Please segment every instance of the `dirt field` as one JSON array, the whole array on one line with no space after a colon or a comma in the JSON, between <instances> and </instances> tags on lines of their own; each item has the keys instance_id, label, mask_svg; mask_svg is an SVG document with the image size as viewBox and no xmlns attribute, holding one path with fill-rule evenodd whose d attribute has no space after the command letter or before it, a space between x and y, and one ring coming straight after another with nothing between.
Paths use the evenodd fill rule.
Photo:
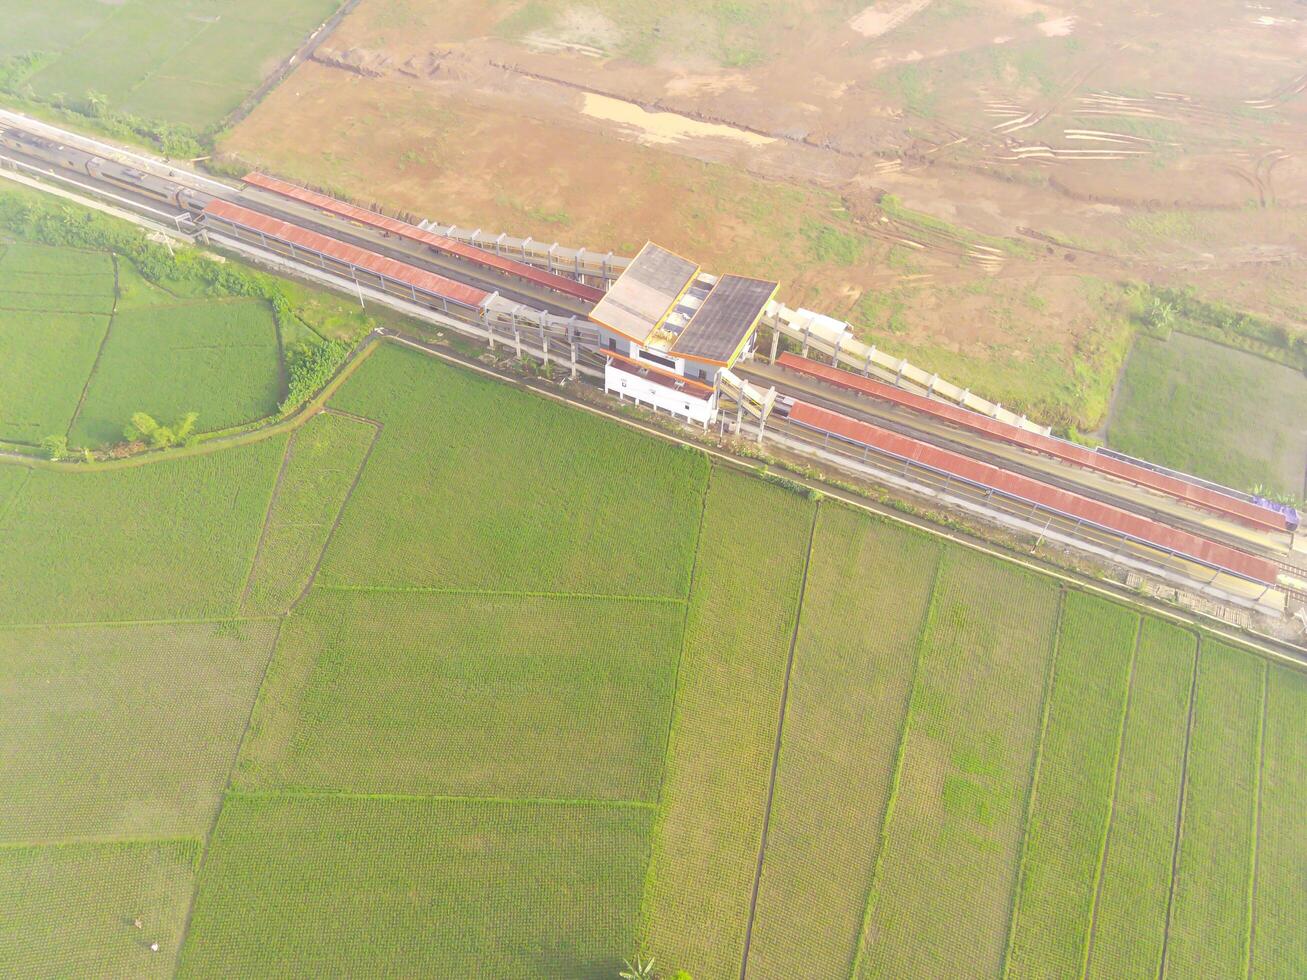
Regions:
<instances>
[{"instance_id":1,"label":"dirt field","mask_svg":"<svg viewBox=\"0 0 1307 980\"><path fill-rule=\"evenodd\" d=\"M691 0L494 3L365 0L307 63L220 144L230 164L257 163L349 195L446 221L629 253L647 236L720 269L775 275L787 300L848 318L867 336L927 364L931 355L1004 402L1091 427L1100 422L1125 351L1118 282L1127 278L1193 284L1211 296L1272 316L1294 331L1307 327L1307 288L1298 269L1307 241L1307 73L1307 9L1289 0L1152 5L1022 0L899 0L871 5L841 0Z\"/></svg>"}]
</instances>

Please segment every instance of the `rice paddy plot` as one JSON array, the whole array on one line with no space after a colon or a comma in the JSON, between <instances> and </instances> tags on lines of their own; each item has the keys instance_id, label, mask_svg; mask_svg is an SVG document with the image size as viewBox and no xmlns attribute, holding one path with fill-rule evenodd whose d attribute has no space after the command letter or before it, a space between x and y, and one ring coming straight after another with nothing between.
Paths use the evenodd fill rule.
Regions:
<instances>
[{"instance_id":1,"label":"rice paddy plot","mask_svg":"<svg viewBox=\"0 0 1307 980\"><path fill-rule=\"evenodd\" d=\"M1128 358L1109 425L1109 443L1113 448L1243 490L1259 485L1298 496L1304 493L1304 469L1307 464L1307 426L1303 425L1301 406L1307 403L1307 379L1302 371L1196 337L1175 333L1165 342L1141 335Z\"/></svg>"},{"instance_id":2,"label":"rice paddy plot","mask_svg":"<svg viewBox=\"0 0 1307 980\"><path fill-rule=\"evenodd\" d=\"M0 762L0 841L54 841L85 837L110 838L202 836L209 827L219 795L225 785L275 636L275 623L241 622L0 629L0 743L6 747Z\"/></svg>"},{"instance_id":3,"label":"rice paddy plot","mask_svg":"<svg viewBox=\"0 0 1307 980\"><path fill-rule=\"evenodd\" d=\"M0 275L23 274L40 276L53 286L67 285L79 292L84 291L84 286L77 285L94 282L112 295L114 270L112 257L108 252L90 251L68 247L37 244L23 242L7 245L0 261Z\"/></svg>"},{"instance_id":4,"label":"rice paddy plot","mask_svg":"<svg viewBox=\"0 0 1307 980\"><path fill-rule=\"evenodd\" d=\"M814 508L801 498L734 471L715 469L707 496L677 688L677 697L649 878L642 908L643 943L659 962L704 977L733 977L739 974L773 762L783 688Z\"/></svg>"},{"instance_id":5,"label":"rice paddy plot","mask_svg":"<svg viewBox=\"0 0 1307 980\"><path fill-rule=\"evenodd\" d=\"M1111 980L1124 977L1156 977L1160 966L1170 892L1177 812L1179 806L1196 646L1195 637L1181 628L1151 617L1143 618L1120 754L1119 770L1088 953L1086 976Z\"/></svg>"},{"instance_id":6,"label":"rice paddy plot","mask_svg":"<svg viewBox=\"0 0 1307 980\"><path fill-rule=\"evenodd\" d=\"M256 88L266 75L339 6L338 0L290 0L273 8L246 0L198 5L181 0L126 0L112 5L95 0L10 0L16 29L0 42L0 55L44 53L44 63L26 81L37 98L83 104L91 91L102 93L108 109L203 130L215 125Z\"/></svg>"},{"instance_id":7,"label":"rice paddy plot","mask_svg":"<svg viewBox=\"0 0 1307 980\"><path fill-rule=\"evenodd\" d=\"M171 977L182 935L200 848L199 840L93 843L34 846L0 846L0 960L5 975L17 977Z\"/></svg>"},{"instance_id":8,"label":"rice paddy plot","mask_svg":"<svg viewBox=\"0 0 1307 980\"><path fill-rule=\"evenodd\" d=\"M1000 973L1014 891L1049 660L1054 647L1060 593L1047 580L959 548L946 554L924 639L899 761L901 776L891 799L884 840L872 884L859 977L950 976L991 976Z\"/></svg>"},{"instance_id":9,"label":"rice paddy plot","mask_svg":"<svg viewBox=\"0 0 1307 980\"><path fill-rule=\"evenodd\" d=\"M814 541L790 687L776 789L746 975L759 978L846 977L851 975L913 675L917 649L942 548L926 536L834 506L821 506Z\"/></svg>"},{"instance_id":10,"label":"rice paddy plot","mask_svg":"<svg viewBox=\"0 0 1307 980\"><path fill-rule=\"evenodd\" d=\"M612 978L634 943L641 880L647 859L650 807L325 797L261 797L236 794L227 797L204 866L179 972L184 976L409 976L579 980Z\"/></svg>"},{"instance_id":11,"label":"rice paddy plot","mask_svg":"<svg viewBox=\"0 0 1307 980\"><path fill-rule=\"evenodd\" d=\"M62 471L35 470L0 518L0 582L22 584L0 590L0 623L65 623L175 618L210 618L230 615L238 600L252 559L287 439L280 436L217 452L177 456L115 469Z\"/></svg>"},{"instance_id":12,"label":"rice paddy plot","mask_svg":"<svg viewBox=\"0 0 1307 980\"><path fill-rule=\"evenodd\" d=\"M1005 969L1007 977L1074 976L1082 967L1092 919L1101 857L1108 828L1128 686L1140 620L1138 615L1126 608L1078 591L1066 596L1033 801L1025 835L1020 882ZM1182 760L1177 754L1169 761L1178 768Z\"/></svg>"},{"instance_id":13,"label":"rice paddy plot","mask_svg":"<svg viewBox=\"0 0 1307 980\"><path fill-rule=\"evenodd\" d=\"M377 434L376 425L333 413L318 413L292 435L241 606L244 615L258 615L284 612L302 592L316 566L330 532Z\"/></svg>"},{"instance_id":14,"label":"rice paddy plot","mask_svg":"<svg viewBox=\"0 0 1307 980\"><path fill-rule=\"evenodd\" d=\"M1307 914L1303 901L1303 884L1307 879L1307 834L1303 834L1303 802L1307 797L1307 769L1302 762L1302 748L1307 742L1307 676L1296 670L1273 668L1269 678L1264 757L1261 790L1260 840L1257 864L1251 973L1252 977L1307 977Z\"/></svg>"},{"instance_id":15,"label":"rice paddy plot","mask_svg":"<svg viewBox=\"0 0 1307 980\"><path fill-rule=\"evenodd\" d=\"M109 325L108 316L0 311L0 439L36 445L46 436L63 436L67 430Z\"/></svg>"},{"instance_id":16,"label":"rice paddy plot","mask_svg":"<svg viewBox=\"0 0 1307 980\"><path fill-rule=\"evenodd\" d=\"M686 596L708 461L699 451L682 449L576 409L448 365L415 351L387 343L364 362L332 400L331 406L385 423L368 466L368 476L346 506L340 527L329 546L318 582L332 585L413 586L620 595Z\"/></svg>"},{"instance_id":17,"label":"rice paddy plot","mask_svg":"<svg viewBox=\"0 0 1307 980\"><path fill-rule=\"evenodd\" d=\"M173 306L120 311L114 319L69 438L76 445L101 446L123 440L123 429L135 412L146 412L165 425L190 412L198 412L198 430L213 431L272 415L284 393L276 326L267 302L249 299L225 299Z\"/></svg>"},{"instance_id":18,"label":"rice paddy plot","mask_svg":"<svg viewBox=\"0 0 1307 980\"><path fill-rule=\"evenodd\" d=\"M1175 878L1164 973L1171 977L1246 975L1249 945L1250 905L1255 837L1254 828L1266 665L1261 659L1214 641L1204 641L1200 652L1178 863Z\"/></svg>"},{"instance_id":19,"label":"rice paddy plot","mask_svg":"<svg viewBox=\"0 0 1307 980\"><path fill-rule=\"evenodd\" d=\"M401 794L654 800L661 776L684 610L681 603L572 598L314 591L287 622L233 780L241 788L287 787Z\"/></svg>"}]
</instances>

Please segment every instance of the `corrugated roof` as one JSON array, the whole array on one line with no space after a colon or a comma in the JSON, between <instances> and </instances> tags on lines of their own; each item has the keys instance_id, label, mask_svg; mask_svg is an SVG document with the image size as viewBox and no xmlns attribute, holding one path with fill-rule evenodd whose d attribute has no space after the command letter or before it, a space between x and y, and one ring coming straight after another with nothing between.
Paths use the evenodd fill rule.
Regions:
<instances>
[{"instance_id":1,"label":"corrugated roof","mask_svg":"<svg viewBox=\"0 0 1307 980\"><path fill-rule=\"evenodd\" d=\"M1083 447L1036 433L951 405L786 352L778 360L779 365L854 391L909 408L1035 451L1151 489L1215 513L1230 517L1252 526L1275 531L1287 531L1288 524L1284 514L1125 461L1104 456Z\"/></svg>"},{"instance_id":2,"label":"corrugated roof","mask_svg":"<svg viewBox=\"0 0 1307 980\"><path fill-rule=\"evenodd\" d=\"M851 441L952 475L967 481L1134 538L1165 551L1271 586L1277 583L1277 569L1271 562L1238 550L1000 468L798 400L790 411L790 419L815 429L836 434Z\"/></svg>"},{"instance_id":3,"label":"corrugated roof","mask_svg":"<svg viewBox=\"0 0 1307 980\"><path fill-rule=\"evenodd\" d=\"M299 246L431 294L473 307L479 307L489 294L484 291L419 268L343 242L219 199L213 199L205 209L206 213L279 240Z\"/></svg>"},{"instance_id":4,"label":"corrugated roof","mask_svg":"<svg viewBox=\"0 0 1307 980\"><path fill-rule=\"evenodd\" d=\"M649 241L631 262L590 314L591 320L642 345L672 308L698 272L699 266Z\"/></svg>"},{"instance_id":5,"label":"corrugated roof","mask_svg":"<svg viewBox=\"0 0 1307 980\"><path fill-rule=\"evenodd\" d=\"M251 172L243 179L247 183L395 235L423 243L437 250L590 302L596 302L605 296L603 291L576 281L444 236L436 235L408 223L331 197L259 172Z\"/></svg>"},{"instance_id":6,"label":"corrugated roof","mask_svg":"<svg viewBox=\"0 0 1307 980\"><path fill-rule=\"evenodd\" d=\"M776 282L727 274L721 276L670 348L671 352L683 357L726 365L754 328L764 308L774 295L778 287Z\"/></svg>"}]
</instances>

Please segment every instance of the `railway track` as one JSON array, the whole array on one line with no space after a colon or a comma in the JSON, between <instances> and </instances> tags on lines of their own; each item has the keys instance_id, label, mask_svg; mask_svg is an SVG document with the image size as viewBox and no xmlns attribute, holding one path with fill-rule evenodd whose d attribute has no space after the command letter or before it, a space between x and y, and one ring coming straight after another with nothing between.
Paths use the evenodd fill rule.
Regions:
<instances>
[{"instance_id":1,"label":"railway track","mask_svg":"<svg viewBox=\"0 0 1307 980\"><path fill-rule=\"evenodd\" d=\"M738 375L763 388L774 386L783 398L797 399L874 424L891 431L1042 482L1130 512L1146 518L1266 558L1291 574L1296 570L1284 560L1285 550L1271 535L1211 519L1176 502L1168 507L1166 498L1123 484L1119 486L1097 475L1014 447L1009 447L926 418L913 411L856 395L813 380L747 363L734 369Z\"/></svg>"},{"instance_id":2,"label":"railway track","mask_svg":"<svg viewBox=\"0 0 1307 980\"><path fill-rule=\"evenodd\" d=\"M1297 588L1307 573L1287 560L1289 549L1271 534L1202 514L1159 494L994 439L966 431L906 407L877 401L820 381L748 362L736 369L741 376L762 387L774 386L786 400L797 399L880 426L890 431L1218 543L1267 559L1291 579L1283 590L1296 601L1307 604L1307 587ZM584 321L591 308L589 303L504 272L482 266L383 228L371 227L300 200L286 198L251 184L237 187L205 179L206 195L470 286L532 310ZM176 205L169 208L159 200L70 167L60 168L7 147L0 151L0 160L8 159L116 201L134 203L154 217L161 214L197 234L205 218ZM195 176L176 172L175 188L194 188ZM572 360L591 353L574 342ZM160 177L157 163L151 176L157 188ZM567 340L579 340L569 327Z\"/></svg>"}]
</instances>

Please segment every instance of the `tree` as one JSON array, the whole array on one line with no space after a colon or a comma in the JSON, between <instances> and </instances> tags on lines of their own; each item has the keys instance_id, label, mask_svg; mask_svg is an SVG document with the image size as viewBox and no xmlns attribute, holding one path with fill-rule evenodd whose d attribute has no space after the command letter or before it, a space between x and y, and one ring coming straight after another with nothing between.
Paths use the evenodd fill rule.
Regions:
<instances>
[{"instance_id":1,"label":"tree","mask_svg":"<svg viewBox=\"0 0 1307 980\"><path fill-rule=\"evenodd\" d=\"M1168 335L1173 327L1176 314L1176 308L1174 304L1155 297L1145 317L1148 326L1161 335Z\"/></svg>"},{"instance_id":2,"label":"tree","mask_svg":"<svg viewBox=\"0 0 1307 980\"><path fill-rule=\"evenodd\" d=\"M41 441L41 446L47 452L48 456L51 460L60 460L65 458L68 454L68 441L65 436L57 435L53 435L45 437Z\"/></svg>"},{"instance_id":3,"label":"tree","mask_svg":"<svg viewBox=\"0 0 1307 980\"><path fill-rule=\"evenodd\" d=\"M131 420L123 431L124 438L130 441L141 441L148 440L159 427L159 423L151 416L144 412L136 412L131 416Z\"/></svg>"},{"instance_id":4,"label":"tree","mask_svg":"<svg viewBox=\"0 0 1307 980\"><path fill-rule=\"evenodd\" d=\"M123 430L124 437L130 442L147 441L153 448L165 448L178 444L191 445L195 437L194 429L199 416L197 412L189 412L171 426L162 425L148 413L138 412L132 415L131 421Z\"/></svg>"},{"instance_id":5,"label":"tree","mask_svg":"<svg viewBox=\"0 0 1307 980\"><path fill-rule=\"evenodd\" d=\"M108 102L107 96L102 93L95 90L89 90L86 94L86 102L91 115L98 118L104 116L107 110Z\"/></svg>"},{"instance_id":6,"label":"tree","mask_svg":"<svg viewBox=\"0 0 1307 980\"><path fill-rule=\"evenodd\" d=\"M630 960L623 960L624 968L619 974L620 980L654 980L654 961L651 957L647 962L638 956L633 964Z\"/></svg>"}]
</instances>

